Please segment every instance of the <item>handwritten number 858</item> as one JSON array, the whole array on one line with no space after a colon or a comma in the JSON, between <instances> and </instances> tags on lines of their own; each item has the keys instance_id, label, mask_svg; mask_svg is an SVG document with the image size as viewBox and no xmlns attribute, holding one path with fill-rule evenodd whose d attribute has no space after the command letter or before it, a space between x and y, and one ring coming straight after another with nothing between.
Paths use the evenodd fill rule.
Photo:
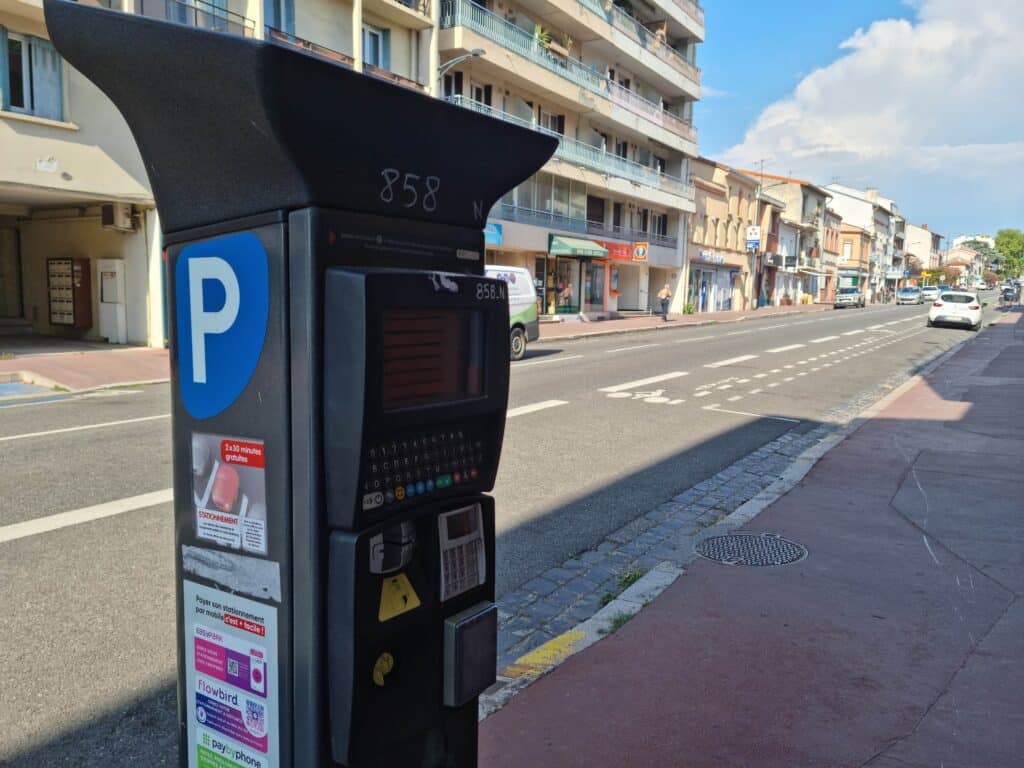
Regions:
<instances>
[{"instance_id":1,"label":"handwritten number 858","mask_svg":"<svg viewBox=\"0 0 1024 768\"><path fill-rule=\"evenodd\" d=\"M398 181L402 179L400 204L405 208L414 208L419 204L425 212L431 213L437 210L437 194L439 190L440 180L438 176L428 176L422 179L423 193L417 183L421 181L421 177L417 174L409 173L402 174L399 170L392 168L385 168L381 173L385 183L380 193L380 199L386 203L396 202L396 193L395 188Z\"/></svg>"}]
</instances>

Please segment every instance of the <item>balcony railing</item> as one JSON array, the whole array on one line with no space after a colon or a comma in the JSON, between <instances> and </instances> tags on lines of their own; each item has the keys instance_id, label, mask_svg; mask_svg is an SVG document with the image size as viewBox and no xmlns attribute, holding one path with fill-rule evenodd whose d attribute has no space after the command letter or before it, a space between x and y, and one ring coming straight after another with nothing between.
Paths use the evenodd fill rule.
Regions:
<instances>
[{"instance_id":1,"label":"balcony railing","mask_svg":"<svg viewBox=\"0 0 1024 768\"><path fill-rule=\"evenodd\" d=\"M660 104L649 100L609 78L605 81L608 93L612 101L662 126L671 132L688 140L696 142L697 137L696 129L688 121L668 111Z\"/></svg>"},{"instance_id":2,"label":"balcony railing","mask_svg":"<svg viewBox=\"0 0 1024 768\"><path fill-rule=\"evenodd\" d=\"M699 85L701 81L700 70L695 66L686 60L680 52L670 46L663 38L647 29L641 21L631 16L619 7L613 4L609 15L605 15L613 26L618 29L674 68L693 82ZM587 4L587 8L593 8L592 4Z\"/></svg>"},{"instance_id":3,"label":"balcony railing","mask_svg":"<svg viewBox=\"0 0 1024 768\"><path fill-rule=\"evenodd\" d=\"M353 57L301 38L297 37L279 29L267 26L266 31L267 39L293 46L351 68L355 65Z\"/></svg>"},{"instance_id":4,"label":"balcony railing","mask_svg":"<svg viewBox=\"0 0 1024 768\"><path fill-rule=\"evenodd\" d=\"M468 0L443 0L440 24L441 28L465 26L543 67L595 93L603 94L605 78L594 70L583 65L576 61L553 53L541 44L538 38L503 18Z\"/></svg>"},{"instance_id":5,"label":"balcony railing","mask_svg":"<svg viewBox=\"0 0 1024 768\"><path fill-rule=\"evenodd\" d=\"M654 234L632 229L567 216L544 210L537 210L505 203L501 203L491 210L491 216L504 220L536 225L569 232L588 234L598 238L610 238L632 242L642 242L675 248L678 242L676 237Z\"/></svg>"},{"instance_id":6,"label":"balcony railing","mask_svg":"<svg viewBox=\"0 0 1024 768\"><path fill-rule=\"evenodd\" d=\"M176 0L135 0L135 12L140 15L155 19L183 24L202 29L247 37L255 37L255 22L242 15L203 0L191 0L187 3Z\"/></svg>"},{"instance_id":7,"label":"balcony railing","mask_svg":"<svg viewBox=\"0 0 1024 768\"><path fill-rule=\"evenodd\" d=\"M665 174L654 168L608 153L600 148L571 139L524 118L518 117L460 95L446 97L449 102L487 115L556 137L560 141L555 153L561 159L653 188L666 191L693 200L695 188L678 178Z\"/></svg>"},{"instance_id":8,"label":"balcony railing","mask_svg":"<svg viewBox=\"0 0 1024 768\"><path fill-rule=\"evenodd\" d=\"M400 75L385 69L368 64L364 64L363 69L364 73L374 77L394 83L414 90L425 91L426 87L422 84L412 79Z\"/></svg>"},{"instance_id":9,"label":"balcony railing","mask_svg":"<svg viewBox=\"0 0 1024 768\"><path fill-rule=\"evenodd\" d=\"M431 7L430 0L396 0L401 4L429 18L431 15Z\"/></svg>"},{"instance_id":10,"label":"balcony railing","mask_svg":"<svg viewBox=\"0 0 1024 768\"><path fill-rule=\"evenodd\" d=\"M575 60L554 53L544 46L535 36L470 0L443 0L440 21L441 28L465 26L542 67L593 93L606 98L688 140L696 141L696 132L691 124L663 109L661 105L648 100L610 80L603 74ZM595 13L604 14L599 4L591 8Z\"/></svg>"}]
</instances>

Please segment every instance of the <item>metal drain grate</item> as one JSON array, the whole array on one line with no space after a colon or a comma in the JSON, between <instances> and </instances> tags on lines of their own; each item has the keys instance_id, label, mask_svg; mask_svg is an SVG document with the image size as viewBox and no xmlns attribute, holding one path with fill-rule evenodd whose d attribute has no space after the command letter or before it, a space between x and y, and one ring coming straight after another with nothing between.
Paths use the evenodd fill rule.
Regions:
<instances>
[{"instance_id":1,"label":"metal drain grate","mask_svg":"<svg viewBox=\"0 0 1024 768\"><path fill-rule=\"evenodd\" d=\"M801 545L783 538L776 534L764 533L760 534L732 534L707 538L697 543L695 550L701 556L728 565L765 566L774 566L790 564L801 560L807 556L807 549Z\"/></svg>"}]
</instances>

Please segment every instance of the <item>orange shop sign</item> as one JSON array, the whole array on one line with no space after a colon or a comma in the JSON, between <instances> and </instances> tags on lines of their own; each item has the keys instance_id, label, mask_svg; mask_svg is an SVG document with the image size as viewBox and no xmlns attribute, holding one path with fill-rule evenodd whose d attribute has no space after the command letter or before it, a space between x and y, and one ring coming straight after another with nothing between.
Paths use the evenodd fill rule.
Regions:
<instances>
[{"instance_id":1,"label":"orange shop sign","mask_svg":"<svg viewBox=\"0 0 1024 768\"><path fill-rule=\"evenodd\" d=\"M633 247L633 251L632 260L638 262L647 262L648 258L649 244L646 242L636 242Z\"/></svg>"},{"instance_id":2,"label":"orange shop sign","mask_svg":"<svg viewBox=\"0 0 1024 768\"><path fill-rule=\"evenodd\" d=\"M595 240L595 242L608 250L608 259L629 261L632 259L633 247L630 243L619 243Z\"/></svg>"}]
</instances>

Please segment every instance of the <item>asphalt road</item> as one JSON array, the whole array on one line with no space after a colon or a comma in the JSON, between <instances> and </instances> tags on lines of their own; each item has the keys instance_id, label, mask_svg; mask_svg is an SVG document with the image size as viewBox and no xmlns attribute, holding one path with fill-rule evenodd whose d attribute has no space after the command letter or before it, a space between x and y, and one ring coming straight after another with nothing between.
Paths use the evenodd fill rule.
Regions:
<instances>
[{"instance_id":1,"label":"asphalt road","mask_svg":"<svg viewBox=\"0 0 1024 768\"><path fill-rule=\"evenodd\" d=\"M533 345L527 359L513 365L510 413L498 485L498 589L499 595L594 543L624 523L714 473L789 429L811 429L825 412L909 365L926 363L969 335L967 331L925 328L926 307L875 306L853 310ZM48 530L66 520L53 515L123 500L169 489L171 478L167 385L117 390L45 404L0 408L0 643L3 677L0 687L0 765L175 765L173 543L170 504L154 496L135 501L133 511ZM19 522L29 525L27 536L5 541L3 533Z\"/></svg>"}]
</instances>

